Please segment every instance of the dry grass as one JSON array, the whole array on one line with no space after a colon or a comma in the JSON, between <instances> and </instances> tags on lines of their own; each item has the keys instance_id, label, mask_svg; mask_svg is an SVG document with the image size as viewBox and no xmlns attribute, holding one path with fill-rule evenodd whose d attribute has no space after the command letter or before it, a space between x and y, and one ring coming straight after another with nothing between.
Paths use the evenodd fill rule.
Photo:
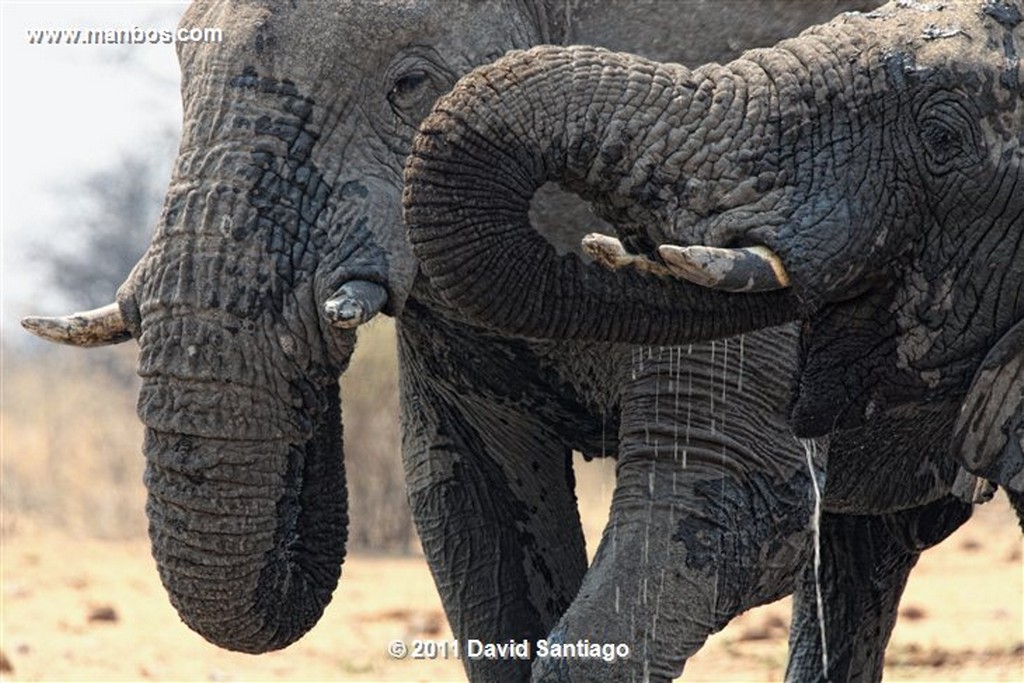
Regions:
<instances>
[{"instance_id":1,"label":"dry grass","mask_svg":"<svg viewBox=\"0 0 1024 683\"><path fill-rule=\"evenodd\" d=\"M416 547L416 537L405 491L404 476L401 460L401 441L398 410L397 354L394 325L392 319L380 319L360 329L356 351L342 381L342 401L345 436L345 451L350 510L350 547L393 552L407 552Z\"/></svg>"},{"instance_id":2,"label":"dry grass","mask_svg":"<svg viewBox=\"0 0 1024 683\"><path fill-rule=\"evenodd\" d=\"M134 364L134 350L126 347L85 352L74 349L58 349L31 355L5 353L0 411L0 443L2 474L0 485L4 531L14 530L24 521L68 531L76 535L107 539L134 538L145 534L142 440L142 428L135 416L136 380L125 369Z\"/></svg>"}]
</instances>

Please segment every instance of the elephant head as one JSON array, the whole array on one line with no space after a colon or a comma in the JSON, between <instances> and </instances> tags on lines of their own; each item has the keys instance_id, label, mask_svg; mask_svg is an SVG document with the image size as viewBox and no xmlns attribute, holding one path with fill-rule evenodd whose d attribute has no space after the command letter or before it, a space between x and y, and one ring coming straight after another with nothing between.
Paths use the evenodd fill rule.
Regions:
<instances>
[{"instance_id":1,"label":"elephant head","mask_svg":"<svg viewBox=\"0 0 1024 683\"><path fill-rule=\"evenodd\" d=\"M336 587L345 550L347 521L338 382L353 350L356 326L380 311L397 315L408 295L417 268L400 223L401 168L418 122L460 74L507 51L546 39L537 16L513 3L355 2L297 4L226 0L193 3L184 16L181 27L222 27L224 43L179 43L185 125L179 153L152 244L118 292L116 305L64 319L27 318L27 328L51 339L86 346L135 339L139 342L142 385L137 411L145 425L146 479L152 548L164 584L184 621L213 643L232 649L255 653L287 646L315 624ZM502 30L482 31L484 18Z\"/></svg>"},{"instance_id":2,"label":"elephant head","mask_svg":"<svg viewBox=\"0 0 1024 683\"><path fill-rule=\"evenodd\" d=\"M980 1L930 4L895 2L867 14L850 13L769 49L752 50L725 66L710 64L694 70L589 48L540 48L510 56L465 78L424 123L406 169L406 219L421 266L448 299L486 325L527 336L660 343L709 338L792 319L803 319L802 360L789 420L798 436L815 437L928 402L953 405L950 428L973 375L992 346L1024 316L1024 111L1019 50L1024 48L1024 26L1017 3ZM558 257L530 227L523 208L537 185L554 179L588 200L617 228L619 240L593 236L589 249L602 264L643 266L614 274L570 256ZM1007 395L1020 402L1020 380Z\"/></svg>"}]
</instances>

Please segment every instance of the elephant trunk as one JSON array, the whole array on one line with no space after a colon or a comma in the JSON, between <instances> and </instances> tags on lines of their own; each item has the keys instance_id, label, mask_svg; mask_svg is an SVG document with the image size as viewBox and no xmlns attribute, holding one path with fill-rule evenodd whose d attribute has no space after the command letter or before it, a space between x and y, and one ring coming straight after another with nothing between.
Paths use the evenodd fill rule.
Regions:
<instances>
[{"instance_id":1,"label":"elephant trunk","mask_svg":"<svg viewBox=\"0 0 1024 683\"><path fill-rule=\"evenodd\" d=\"M232 650L257 653L286 647L308 631L318 621L338 582L347 537L347 508L337 385L323 391L323 408L315 418L312 437L304 443L292 438L218 438L147 428L145 441L147 505L153 553L163 583L175 608L188 626L213 643ZM159 401L159 391L150 386L143 393L146 401ZM210 417L230 423L235 412Z\"/></svg>"},{"instance_id":2,"label":"elephant trunk","mask_svg":"<svg viewBox=\"0 0 1024 683\"><path fill-rule=\"evenodd\" d=\"M673 175L681 164L711 152L703 117L714 113L708 102L721 97L688 70L594 48L548 48L513 54L463 80L424 123L406 167L405 214L413 247L427 275L449 301L479 322L506 332L533 337L664 343L713 339L786 322L797 314L792 294L786 291L742 295L713 291L631 270L612 273L570 254L560 256L531 226L527 215L533 192L547 181L556 180L586 199L597 199L616 225L671 226L674 197L687 178ZM669 132L668 125L682 122L692 138ZM728 94L729 88L717 87L717 93ZM678 149L666 148L666 138Z\"/></svg>"},{"instance_id":3,"label":"elephant trunk","mask_svg":"<svg viewBox=\"0 0 1024 683\"><path fill-rule=\"evenodd\" d=\"M140 346L139 373L143 380L137 409L145 427L147 505L153 553L165 588L184 622L211 642L228 649L253 653L284 648L316 624L337 585L345 552L348 520L338 380L354 350L354 330L335 327L322 311L340 284L323 237L329 191L308 157L307 110L291 102L272 118L253 94L222 121L202 120L194 129L214 142L186 137L152 245L118 295L120 307Z\"/></svg>"}]
</instances>

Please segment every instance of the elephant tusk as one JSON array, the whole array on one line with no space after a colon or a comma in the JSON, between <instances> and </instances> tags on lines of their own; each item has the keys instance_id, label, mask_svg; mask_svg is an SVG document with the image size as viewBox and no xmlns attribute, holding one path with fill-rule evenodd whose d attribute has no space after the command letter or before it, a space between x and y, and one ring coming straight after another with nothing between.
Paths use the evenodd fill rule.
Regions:
<instances>
[{"instance_id":1,"label":"elephant tusk","mask_svg":"<svg viewBox=\"0 0 1024 683\"><path fill-rule=\"evenodd\" d=\"M616 238L598 233L589 233L581 239L581 250L597 263L611 270L631 267L657 275L666 276L672 275L671 271L664 266L641 255L632 254L627 251L621 241Z\"/></svg>"},{"instance_id":2,"label":"elephant tusk","mask_svg":"<svg viewBox=\"0 0 1024 683\"><path fill-rule=\"evenodd\" d=\"M764 292L788 288L790 284L789 276L779 256L765 246L727 249L703 246L680 247L673 245L661 245L659 253L672 273L681 278L705 287L732 292Z\"/></svg>"},{"instance_id":3,"label":"elephant tusk","mask_svg":"<svg viewBox=\"0 0 1024 683\"><path fill-rule=\"evenodd\" d=\"M380 285L371 282L359 280L352 280L343 285L323 304L323 314L333 327L344 329L352 329L367 322L380 312L386 303L388 298L387 291Z\"/></svg>"},{"instance_id":4,"label":"elephant tusk","mask_svg":"<svg viewBox=\"0 0 1024 683\"><path fill-rule=\"evenodd\" d=\"M116 344L126 341L131 337L117 304L113 303L94 310L72 314L68 316L54 317L28 316L21 320L22 327L31 333L48 341L84 347L92 347Z\"/></svg>"}]
</instances>

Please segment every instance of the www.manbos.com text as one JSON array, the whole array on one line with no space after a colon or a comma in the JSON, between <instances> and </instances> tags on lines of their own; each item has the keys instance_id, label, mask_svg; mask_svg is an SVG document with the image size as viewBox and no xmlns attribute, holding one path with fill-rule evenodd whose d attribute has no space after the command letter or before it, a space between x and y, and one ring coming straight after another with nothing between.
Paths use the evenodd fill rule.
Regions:
<instances>
[{"instance_id":1,"label":"www.manbos.com text","mask_svg":"<svg viewBox=\"0 0 1024 683\"><path fill-rule=\"evenodd\" d=\"M36 29L27 29L28 44L36 45L124 45L167 44L191 42L220 43L223 38L222 28L190 28L167 29L137 27L127 28L92 29L67 28L59 29L48 28Z\"/></svg>"}]
</instances>

